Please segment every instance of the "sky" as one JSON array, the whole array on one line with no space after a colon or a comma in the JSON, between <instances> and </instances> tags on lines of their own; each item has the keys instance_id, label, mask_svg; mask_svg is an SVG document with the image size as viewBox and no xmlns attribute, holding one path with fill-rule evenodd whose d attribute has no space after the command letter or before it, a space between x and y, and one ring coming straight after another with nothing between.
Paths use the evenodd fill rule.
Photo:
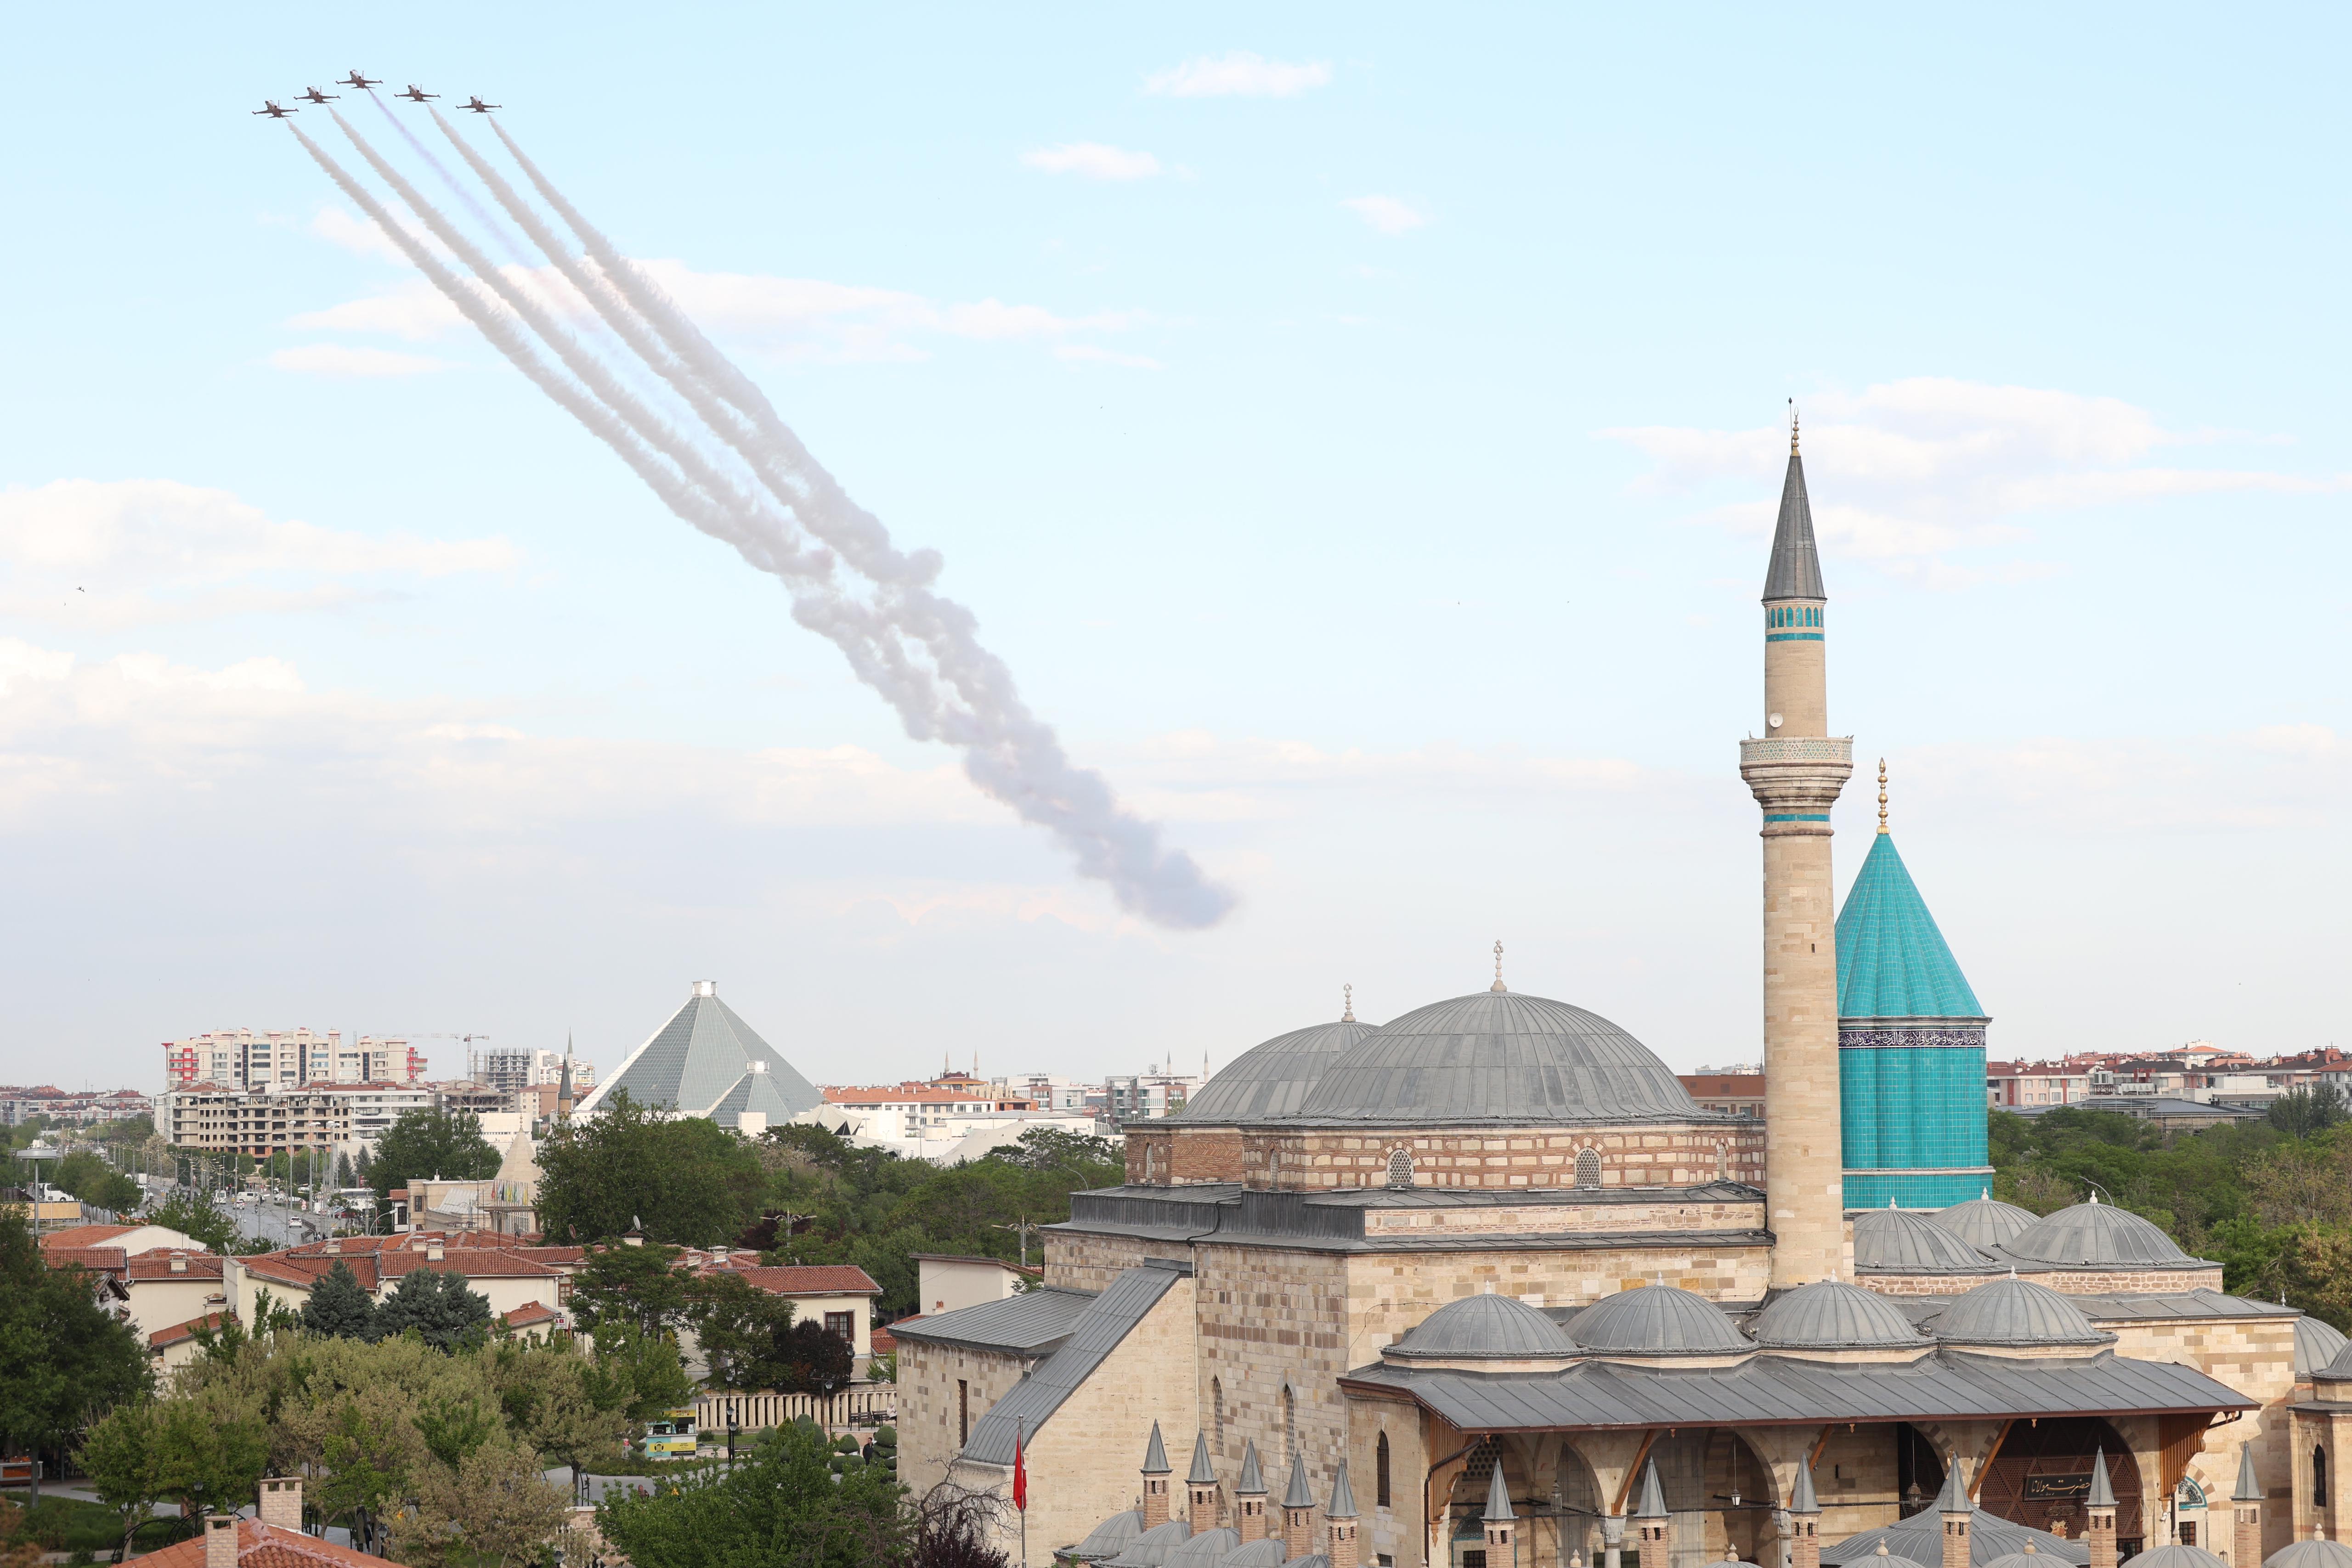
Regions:
<instances>
[{"instance_id":1,"label":"sky","mask_svg":"<svg viewBox=\"0 0 2352 1568\"><path fill-rule=\"evenodd\" d=\"M1866 850L1883 756L1897 844L1985 1007L1996 1057L2213 1042L2267 1053L2340 1044L2352 781L2347 340L2340 11L2078 8L1399 8L582 5L27 12L0 68L6 210L0 391L0 1082L161 1088L160 1041L239 1026L407 1033L454 1075L466 1033L618 1063L704 979L814 1081L885 1082L956 1066L1082 1076L1216 1062L1341 1008L1377 1021L1490 981L1588 1006L1685 1070L1759 1056L1759 847L1735 743L1762 727L1759 593L1794 400L1829 585L1830 714L1863 761L1835 815L1841 888ZM278 124L249 111L313 84L345 96L291 122L363 175L334 108L463 225L478 220L389 119L457 163L421 108L331 87L353 68L460 100L478 93L547 174L753 379L809 450L906 549L927 549L1032 713L1234 903L1205 928L1147 919L897 715L740 553L694 529L465 324ZM486 126L457 129L512 174Z\"/></svg>"}]
</instances>

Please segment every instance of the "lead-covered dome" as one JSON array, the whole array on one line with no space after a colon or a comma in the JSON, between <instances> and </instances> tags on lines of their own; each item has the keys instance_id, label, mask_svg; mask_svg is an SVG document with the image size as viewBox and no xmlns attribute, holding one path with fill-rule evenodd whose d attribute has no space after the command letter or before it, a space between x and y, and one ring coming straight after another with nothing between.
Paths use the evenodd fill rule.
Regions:
<instances>
[{"instance_id":1,"label":"lead-covered dome","mask_svg":"<svg viewBox=\"0 0 2352 1568\"><path fill-rule=\"evenodd\" d=\"M1856 1270L1877 1273L1970 1274L1996 1272L2000 1266L1994 1260L1923 1214L1891 1207L1859 1211L1852 1220Z\"/></svg>"},{"instance_id":2,"label":"lead-covered dome","mask_svg":"<svg viewBox=\"0 0 2352 1568\"><path fill-rule=\"evenodd\" d=\"M1324 1072L1300 1106L1300 1115L1318 1121L1400 1123L1595 1124L1717 1118L1700 1110L1666 1065L1624 1030L1586 1009L1542 998L1491 990L1433 1004L1403 1015L1347 1050Z\"/></svg>"},{"instance_id":3,"label":"lead-covered dome","mask_svg":"<svg viewBox=\"0 0 2352 1568\"><path fill-rule=\"evenodd\" d=\"M2159 1227L2135 1213L2094 1200L2045 1216L2002 1245L2002 1249L2015 1259L2063 1266L2132 1267L2187 1266L2194 1262Z\"/></svg>"},{"instance_id":4,"label":"lead-covered dome","mask_svg":"<svg viewBox=\"0 0 2352 1568\"><path fill-rule=\"evenodd\" d=\"M1572 1357L1580 1349L1574 1338L1544 1312L1507 1294L1489 1293L1461 1298L1437 1309L1384 1350L1387 1356L1405 1360L1534 1359Z\"/></svg>"},{"instance_id":5,"label":"lead-covered dome","mask_svg":"<svg viewBox=\"0 0 2352 1568\"><path fill-rule=\"evenodd\" d=\"M2264 1561L2261 1568L2352 1568L2352 1548L2339 1542L2324 1539L2305 1539L2292 1542Z\"/></svg>"},{"instance_id":6,"label":"lead-covered dome","mask_svg":"<svg viewBox=\"0 0 2352 1568\"><path fill-rule=\"evenodd\" d=\"M2327 1367L2349 1343L2342 1333L2322 1320L2306 1314L2296 1320L2294 1332L2294 1369L2297 1376L2308 1376Z\"/></svg>"},{"instance_id":7,"label":"lead-covered dome","mask_svg":"<svg viewBox=\"0 0 2352 1568\"><path fill-rule=\"evenodd\" d=\"M2177 1542L2168 1542L2141 1552L2124 1561L2123 1568L2228 1568L2221 1558L2201 1548Z\"/></svg>"},{"instance_id":8,"label":"lead-covered dome","mask_svg":"<svg viewBox=\"0 0 2352 1568\"><path fill-rule=\"evenodd\" d=\"M2063 1295L2030 1281L2011 1278L1992 1281L1965 1292L1942 1312L1933 1327L1937 1339L1950 1344L2002 1346L2100 1345L2113 1342L2114 1336L2097 1328L2084 1313Z\"/></svg>"},{"instance_id":9,"label":"lead-covered dome","mask_svg":"<svg viewBox=\"0 0 2352 1568\"><path fill-rule=\"evenodd\" d=\"M1931 1221L1960 1237L1970 1245L1981 1249L2004 1244L2037 1222L2039 1218L2029 1209L1991 1198L1989 1194L1930 1214Z\"/></svg>"},{"instance_id":10,"label":"lead-covered dome","mask_svg":"<svg viewBox=\"0 0 2352 1568\"><path fill-rule=\"evenodd\" d=\"M1141 1511L1132 1510L1111 1515L1096 1527L1077 1547L1069 1550L1067 1553L1074 1561L1087 1563L1102 1562L1118 1555L1141 1533L1143 1527Z\"/></svg>"},{"instance_id":11,"label":"lead-covered dome","mask_svg":"<svg viewBox=\"0 0 2352 1568\"><path fill-rule=\"evenodd\" d=\"M1898 1308L1882 1295L1843 1281L1824 1280L1790 1291L1768 1305L1753 1322L1754 1336L1764 1348L1823 1350L1841 1349L1926 1348L1930 1343Z\"/></svg>"},{"instance_id":12,"label":"lead-covered dome","mask_svg":"<svg viewBox=\"0 0 2352 1568\"><path fill-rule=\"evenodd\" d=\"M1641 1356L1706 1355L1745 1352L1755 1348L1717 1306L1703 1296L1675 1287L1655 1284L1622 1291L1601 1299L1571 1319L1566 1333L1586 1351L1603 1355Z\"/></svg>"},{"instance_id":13,"label":"lead-covered dome","mask_svg":"<svg viewBox=\"0 0 2352 1568\"><path fill-rule=\"evenodd\" d=\"M1196 1123L1240 1122L1294 1113L1326 1071L1342 1052L1376 1032L1376 1027L1349 1019L1290 1031L1260 1043L1213 1074L1172 1119Z\"/></svg>"}]
</instances>

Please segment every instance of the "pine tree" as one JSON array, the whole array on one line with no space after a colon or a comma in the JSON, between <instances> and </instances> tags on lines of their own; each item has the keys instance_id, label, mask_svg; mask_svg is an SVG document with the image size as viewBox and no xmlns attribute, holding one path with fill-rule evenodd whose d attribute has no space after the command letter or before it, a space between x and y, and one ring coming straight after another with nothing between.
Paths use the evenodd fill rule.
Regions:
<instances>
[{"instance_id":1,"label":"pine tree","mask_svg":"<svg viewBox=\"0 0 2352 1568\"><path fill-rule=\"evenodd\" d=\"M487 1337L490 1314L488 1299L469 1290L463 1274L419 1267L404 1276L397 1287L376 1309L373 1332L380 1338L394 1338L414 1328L426 1343L447 1353Z\"/></svg>"},{"instance_id":2,"label":"pine tree","mask_svg":"<svg viewBox=\"0 0 2352 1568\"><path fill-rule=\"evenodd\" d=\"M309 1333L321 1336L355 1338L372 1341L379 1337L376 1325L377 1308L347 1264L340 1260L312 1290L301 1313L302 1327Z\"/></svg>"}]
</instances>

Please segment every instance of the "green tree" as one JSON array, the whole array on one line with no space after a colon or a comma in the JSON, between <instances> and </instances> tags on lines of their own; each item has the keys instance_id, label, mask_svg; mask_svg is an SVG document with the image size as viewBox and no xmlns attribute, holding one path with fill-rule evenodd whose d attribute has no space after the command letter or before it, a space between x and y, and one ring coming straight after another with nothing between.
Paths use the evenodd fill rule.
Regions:
<instances>
[{"instance_id":1,"label":"green tree","mask_svg":"<svg viewBox=\"0 0 2352 1568\"><path fill-rule=\"evenodd\" d=\"M856 1355L851 1342L813 1320L805 1320L778 1330L774 1335L772 1387L782 1392L831 1395L850 1383Z\"/></svg>"},{"instance_id":2,"label":"green tree","mask_svg":"<svg viewBox=\"0 0 2352 1568\"><path fill-rule=\"evenodd\" d=\"M373 1332L377 1338L390 1338L415 1330L426 1344L447 1353L480 1344L488 1338L490 1312L488 1300L469 1289L462 1274L420 1267L410 1270L374 1310Z\"/></svg>"},{"instance_id":3,"label":"green tree","mask_svg":"<svg viewBox=\"0 0 2352 1568\"><path fill-rule=\"evenodd\" d=\"M376 1325L377 1309L371 1296L360 1284L348 1264L339 1259L327 1274L313 1287L300 1314L303 1330L315 1335L371 1340L380 1337Z\"/></svg>"},{"instance_id":4,"label":"green tree","mask_svg":"<svg viewBox=\"0 0 2352 1568\"><path fill-rule=\"evenodd\" d=\"M732 1238L754 1219L768 1180L759 1159L737 1135L701 1117L667 1118L635 1102L625 1090L615 1090L593 1118L560 1125L538 1152L542 1178L537 1194L541 1228L548 1236L584 1243L614 1239L639 1227L649 1239L705 1247Z\"/></svg>"},{"instance_id":5,"label":"green tree","mask_svg":"<svg viewBox=\"0 0 2352 1568\"><path fill-rule=\"evenodd\" d=\"M182 1192L176 1192L146 1217L149 1222L181 1232L199 1243L207 1250L226 1255L237 1250L238 1238L233 1219L215 1206Z\"/></svg>"},{"instance_id":6,"label":"green tree","mask_svg":"<svg viewBox=\"0 0 2352 1568\"><path fill-rule=\"evenodd\" d=\"M655 1242L641 1246L614 1245L589 1248L573 1281L571 1305L574 1320L593 1334L612 1322L626 1322L646 1334L660 1334L684 1325L694 1307L698 1285L694 1277L675 1263L679 1249Z\"/></svg>"},{"instance_id":7,"label":"green tree","mask_svg":"<svg viewBox=\"0 0 2352 1568\"><path fill-rule=\"evenodd\" d=\"M392 1188L419 1178L440 1177L477 1181L495 1176L502 1156L480 1134L478 1117L467 1113L448 1113L436 1109L418 1109L404 1113L380 1138L367 1176L380 1204L386 1201Z\"/></svg>"},{"instance_id":8,"label":"green tree","mask_svg":"<svg viewBox=\"0 0 2352 1568\"><path fill-rule=\"evenodd\" d=\"M81 1148L68 1154L58 1162L53 1183L85 1203L117 1213L135 1212L143 1196L138 1186L93 1149Z\"/></svg>"},{"instance_id":9,"label":"green tree","mask_svg":"<svg viewBox=\"0 0 2352 1568\"><path fill-rule=\"evenodd\" d=\"M690 1402L696 1391L673 1338L646 1333L625 1321L614 1321L599 1328L595 1334L593 1357L586 1387L591 1402L598 1408L616 1413L628 1424L632 1437L640 1435L645 1424Z\"/></svg>"},{"instance_id":10,"label":"green tree","mask_svg":"<svg viewBox=\"0 0 2352 1568\"><path fill-rule=\"evenodd\" d=\"M740 1390L780 1388L793 1368L778 1355L794 1317L792 1301L759 1289L736 1273L718 1272L698 1281L692 1317L698 1343L709 1369L708 1385L720 1388Z\"/></svg>"},{"instance_id":11,"label":"green tree","mask_svg":"<svg viewBox=\"0 0 2352 1568\"><path fill-rule=\"evenodd\" d=\"M266 1429L257 1419L223 1419L190 1399L137 1400L121 1405L94 1425L79 1451L79 1459L102 1500L125 1515L125 1546L157 1501L177 1501L192 1513L236 1508L252 1500L269 1459Z\"/></svg>"},{"instance_id":12,"label":"green tree","mask_svg":"<svg viewBox=\"0 0 2352 1568\"><path fill-rule=\"evenodd\" d=\"M0 1452L18 1444L39 1452L71 1446L87 1426L117 1405L143 1394L150 1383L145 1348L130 1324L100 1308L93 1278L78 1268L50 1269L40 1256L33 1234L20 1212L0 1212Z\"/></svg>"},{"instance_id":13,"label":"green tree","mask_svg":"<svg viewBox=\"0 0 2352 1568\"><path fill-rule=\"evenodd\" d=\"M770 1431L731 1471L707 1471L659 1494L611 1496L596 1511L600 1533L636 1568L860 1568L900 1559L909 1541L900 1487L880 1466L850 1468L836 1479L824 1436L814 1429L791 1424Z\"/></svg>"},{"instance_id":14,"label":"green tree","mask_svg":"<svg viewBox=\"0 0 2352 1568\"><path fill-rule=\"evenodd\" d=\"M2266 1114L2271 1126L2299 1139L2332 1128L2347 1120L2347 1107L2343 1091L2335 1083L2323 1082L2313 1085L2296 1086L2273 1103Z\"/></svg>"}]
</instances>

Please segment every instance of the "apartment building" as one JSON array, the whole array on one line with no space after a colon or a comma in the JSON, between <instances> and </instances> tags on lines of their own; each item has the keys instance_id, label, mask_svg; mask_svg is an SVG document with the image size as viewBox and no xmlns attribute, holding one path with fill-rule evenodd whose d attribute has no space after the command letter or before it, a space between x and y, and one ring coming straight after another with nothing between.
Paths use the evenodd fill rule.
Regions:
<instances>
[{"instance_id":1,"label":"apartment building","mask_svg":"<svg viewBox=\"0 0 2352 1568\"><path fill-rule=\"evenodd\" d=\"M425 1071L425 1059L405 1039L361 1036L347 1045L341 1030L316 1031L307 1027L286 1030L214 1030L163 1043L164 1082L170 1090L206 1083L250 1088L293 1087L323 1082L418 1082Z\"/></svg>"},{"instance_id":2,"label":"apartment building","mask_svg":"<svg viewBox=\"0 0 2352 1568\"><path fill-rule=\"evenodd\" d=\"M565 1052L543 1048L492 1048L474 1052L469 1074L474 1082L493 1088L513 1091L558 1085L565 1060ZM584 1098L584 1092L596 1083L593 1065L574 1056L570 1062L576 1096Z\"/></svg>"},{"instance_id":3,"label":"apartment building","mask_svg":"<svg viewBox=\"0 0 2352 1568\"><path fill-rule=\"evenodd\" d=\"M402 1112L432 1104L430 1090L396 1083L299 1086L288 1089L264 1089L205 1082L167 1091L157 1102L157 1130L173 1145L184 1149L242 1154L256 1157L306 1150L349 1154L373 1145Z\"/></svg>"}]
</instances>

